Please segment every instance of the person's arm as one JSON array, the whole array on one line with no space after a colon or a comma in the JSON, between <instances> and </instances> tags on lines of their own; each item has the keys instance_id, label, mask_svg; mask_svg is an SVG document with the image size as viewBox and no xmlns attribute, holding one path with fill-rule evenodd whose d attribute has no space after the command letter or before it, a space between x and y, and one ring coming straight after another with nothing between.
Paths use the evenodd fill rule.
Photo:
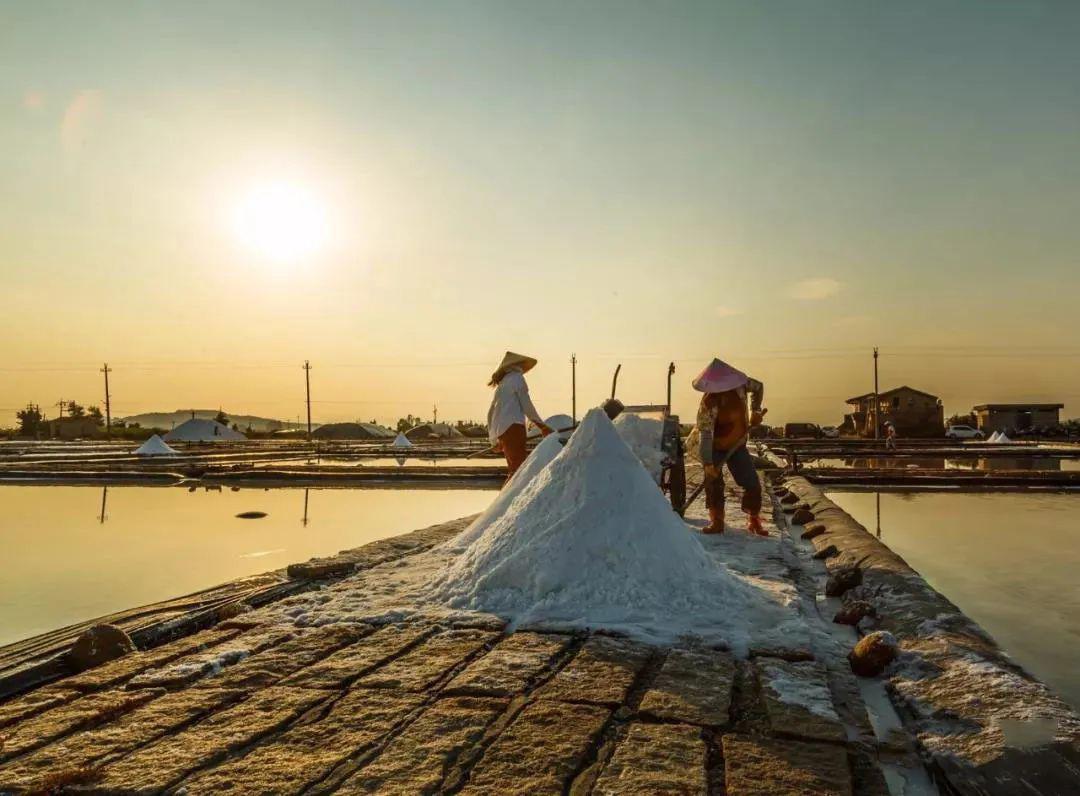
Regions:
<instances>
[{"instance_id":1,"label":"person's arm","mask_svg":"<svg viewBox=\"0 0 1080 796\"><path fill-rule=\"evenodd\" d=\"M522 409L527 418L535 424L541 431L548 432L550 431L532 402L530 397L527 383L523 377L519 375L516 390L517 396Z\"/></svg>"},{"instance_id":2,"label":"person's arm","mask_svg":"<svg viewBox=\"0 0 1080 796\"><path fill-rule=\"evenodd\" d=\"M750 422L751 426L755 426L760 425L767 410L763 410L762 407L764 392L764 387L763 383L752 378L748 380L747 388L750 398L750 403L751 417Z\"/></svg>"},{"instance_id":3,"label":"person's arm","mask_svg":"<svg viewBox=\"0 0 1080 796\"><path fill-rule=\"evenodd\" d=\"M712 467L712 452L715 417L713 412L703 400L697 413L696 426L699 437L699 457L706 470L707 475Z\"/></svg>"}]
</instances>

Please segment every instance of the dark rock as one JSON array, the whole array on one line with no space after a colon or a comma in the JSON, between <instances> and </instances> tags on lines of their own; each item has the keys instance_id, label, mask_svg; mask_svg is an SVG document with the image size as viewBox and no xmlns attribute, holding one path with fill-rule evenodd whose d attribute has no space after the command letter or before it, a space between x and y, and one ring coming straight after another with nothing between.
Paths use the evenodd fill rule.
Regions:
<instances>
[{"instance_id":1,"label":"dark rock","mask_svg":"<svg viewBox=\"0 0 1080 796\"><path fill-rule=\"evenodd\" d=\"M106 624L99 624L91 627L80 635L67 653L68 665L77 672L82 672L125 655L136 650L134 643L124 630L114 625Z\"/></svg>"},{"instance_id":2,"label":"dark rock","mask_svg":"<svg viewBox=\"0 0 1080 796\"><path fill-rule=\"evenodd\" d=\"M878 675L894 660L898 653L899 646L894 636L886 631L876 631L863 637L848 655L849 664L852 670L856 675L864 677L874 677Z\"/></svg>"},{"instance_id":3,"label":"dark rock","mask_svg":"<svg viewBox=\"0 0 1080 796\"><path fill-rule=\"evenodd\" d=\"M835 615L833 619L833 623L855 626L864 618L868 616L876 618L877 614L875 607L869 602L862 600L857 600L846 603Z\"/></svg>"},{"instance_id":4,"label":"dark rock","mask_svg":"<svg viewBox=\"0 0 1080 796\"><path fill-rule=\"evenodd\" d=\"M794 524L803 525L814 520L814 514L809 509L801 508L802 507L796 509L791 518L791 520Z\"/></svg>"},{"instance_id":5,"label":"dark rock","mask_svg":"<svg viewBox=\"0 0 1080 796\"><path fill-rule=\"evenodd\" d=\"M839 554L839 549L833 544L832 544L815 552L812 557L817 560L822 560L833 557Z\"/></svg>"},{"instance_id":6,"label":"dark rock","mask_svg":"<svg viewBox=\"0 0 1080 796\"><path fill-rule=\"evenodd\" d=\"M781 503L788 505L792 505L799 502L799 497L793 493L789 492L782 497L781 498Z\"/></svg>"},{"instance_id":7,"label":"dark rock","mask_svg":"<svg viewBox=\"0 0 1080 796\"><path fill-rule=\"evenodd\" d=\"M809 540L825 533L826 529L823 524L817 523L819 524L812 525L805 529L800 535L802 539Z\"/></svg>"},{"instance_id":8,"label":"dark rock","mask_svg":"<svg viewBox=\"0 0 1080 796\"><path fill-rule=\"evenodd\" d=\"M840 570L829 576L826 584L825 591L826 596L831 597L839 597L849 590L862 584L863 576L862 570L857 566Z\"/></svg>"}]
</instances>

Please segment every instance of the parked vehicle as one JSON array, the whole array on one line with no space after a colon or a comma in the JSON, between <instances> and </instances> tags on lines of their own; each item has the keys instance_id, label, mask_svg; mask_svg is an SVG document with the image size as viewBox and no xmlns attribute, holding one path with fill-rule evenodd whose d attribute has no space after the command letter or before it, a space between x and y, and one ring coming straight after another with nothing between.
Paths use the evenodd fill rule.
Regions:
<instances>
[{"instance_id":1,"label":"parked vehicle","mask_svg":"<svg viewBox=\"0 0 1080 796\"><path fill-rule=\"evenodd\" d=\"M839 438L840 434L840 429L835 426L824 426L820 428L820 430L823 437L831 439Z\"/></svg>"},{"instance_id":2,"label":"parked vehicle","mask_svg":"<svg viewBox=\"0 0 1080 796\"><path fill-rule=\"evenodd\" d=\"M946 438L953 439L985 439L985 434L980 430L969 425L955 424L949 426L945 433Z\"/></svg>"},{"instance_id":3,"label":"parked vehicle","mask_svg":"<svg viewBox=\"0 0 1080 796\"><path fill-rule=\"evenodd\" d=\"M821 428L817 424L809 423L786 423L784 427L784 438L820 438L823 436Z\"/></svg>"}]
</instances>

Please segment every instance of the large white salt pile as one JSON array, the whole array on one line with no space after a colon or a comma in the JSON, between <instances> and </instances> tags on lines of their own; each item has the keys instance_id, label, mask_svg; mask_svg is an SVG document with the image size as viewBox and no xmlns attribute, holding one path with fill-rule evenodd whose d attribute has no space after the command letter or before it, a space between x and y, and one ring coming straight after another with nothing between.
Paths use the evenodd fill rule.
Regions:
<instances>
[{"instance_id":1,"label":"large white salt pile","mask_svg":"<svg viewBox=\"0 0 1080 796\"><path fill-rule=\"evenodd\" d=\"M509 507L424 588L426 599L454 608L492 612L515 624L616 629L653 643L667 643L689 633L730 647L738 653L746 652L750 628L778 627L791 617L781 596L750 583L708 556L699 540L676 514L601 409L591 409L562 452L527 483Z\"/></svg>"},{"instance_id":2,"label":"large white salt pile","mask_svg":"<svg viewBox=\"0 0 1080 796\"><path fill-rule=\"evenodd\" d=\"M401 432L399 432L392 443L392 447L399 448L409 448L413 447L413 443Z\"/></svg>"},{"instance_id":3,"label":"large white salt pile","mask_svg":"<svg viewBox=\"0 0 1080 796\"><path fill-rule=\"evenodd\" d=\"M498 519L509 509L513 502L533 479L540 472L562 451L563 447L557 435L553 434L545 438L528 456L522 465L503 487L493 503L462 532L446 543L447 548L458 549L465 548L478 538Z\"/></svg>"},{"instance_id":4,"label":"large white salt pile","mask_svg":"<svg viewBox=\"0 0 1080 796\"><path fill-rule=\"evenodd\" d=\"M657 418L646 417L629 412L625 412L616 418L614 425L620 436L657 483L660 481L664 454L661 447L663 428L663 421Z\"/></svg>"}]
</instances>

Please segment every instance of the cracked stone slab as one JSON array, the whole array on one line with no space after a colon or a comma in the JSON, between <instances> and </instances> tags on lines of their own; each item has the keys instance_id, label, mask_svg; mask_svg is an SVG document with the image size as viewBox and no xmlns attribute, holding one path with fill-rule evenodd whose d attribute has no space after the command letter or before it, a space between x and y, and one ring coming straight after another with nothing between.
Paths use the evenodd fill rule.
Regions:
<instances>
[{"instance_id":1,"label":"cracked stone slab","mask_svg":"<svg viewBox=\"0 0 1080 796\"><path fill-rule=\"evenodd\" d=\"M360 679L358 685L363 687L392 688L414 691L423 691L454 667L485 647L492 644L499 638L499 634L475 630L449 630L437 634L402 656Z\"/></svg>"},{"instance_id":2,"label":"cracked stone slab","mask_svg":"<svg viewBox=\"0 0 1080 796\"><path fill-rule=\"evenodd\" d=\"M543 700L531 703L486 751L471 773L469 784L460 792L472 794L507 793L562 794L570 779L588 754L592 744L601 732L611 712L605 708Z\"/></svg>"},{"instance_id":3,"label":"cracked stone slab","mask_svg":"<svg viewBox=\"0 0 1080 796\"><path fill-rule=\"evenodd\" d=\"M214 714L192 727L139 750L103 768L101 777L86 788L90 792L103 794L120 792L133 794L154 793L166 789L193 772L216 762L226 754L237 750L286 725L327 697L325 692L312 689L273 687L261 691L251 698L222 712Z\"/></svg>"},{"instance_id":4,"label":"cracked stone slab","mask_svg":"<svg viewBox=\"0 0 1080 796\"><path fill-rule=\"evenodd\" d=\"M240 757L231 759L184 782L182 786L187 795L224 793L269 794L298 793L327 776L337 765L371 747L391 732L421 704L423 695L380 689L357 689L347 693L333 705L326 716L317 721L296 726Z\"/></svg>"},{"instance_id":5,"label":"cracked stone slab","mask_svg":"<svg viewBox=\"0 0 1080 796\"><path fill-rule=\"evenodd\" d=\"M376 759L342 784L335 792L343 794L378 793L435 793L440 786L447 772L464 750L470 748L478 742L489 725L506 707L506 700L471 697L452 697L439 700L388 745Z\"/></svg>"},{"instance_id":6,"label":"cracked stone slab","mask_svg":"<svg viewBox=\"0 0 1080 796\"><path fill-rule=\"evenodd\" d=\"M451 693L500 695L507 696L523 692L570 642L571 638L567 636L519 632L504 639L490 652L472 663L449 683L446 690Z\"/></svg>"},{"instance_id":7,"label":"cracked stone slab","mask_svg":"<svg viewBox=\"0 0 1080 796\"><path fill-rule=\"evenodd\" d=\"M605 796L620 796L632 794L699 794L703 796L707 793L706 762L707 749L699 728L682 725L634 723L630 728L627 737L619 745L598 780L592 792Z\"/></svg>"},{"instance_id":8,"label":"cracked stone slab","mask_svg":"<svg viewBox=\"0 0 1080 796\"><path fill-rule=\"evenodd\" d=\"M178 658L228 641L239 634L240 630L223 630L211 629L191 635L143 652L135 652L77 675L63 679L57 684L61 687L86 692L101 690L117 685L148 669L158 667Z\"/></svg>"},{"instance_id":9,"label":"cracked stone slab","mask_svg":"<svg viewBox=\"0 0 1080 796\"><path fill-rule=\"evenodd\" d=\"M576 656L547 683L538 693L539 698L573 702L582 702L617 706L624 702L636 678L647 662L652 652L652 648L626 639L603 636L591 636Z\"/></svg>"},{"instance_id":10,"label":"cracked stone slab","mask_svg":"<svg viewBox=\"0 0 1080 796\"><path fill-rule=\"evenodd\" d=\"M234 687L245 688L266 687L325 659L340 648L357 641L372 631L370 625L336 624L302 632L298 637L252 656L218 673L212 673L196 684L195 688L211 688Z\"/></svg>"},{"instance_id":11,"label":"cracked stone slab","mask_svg":"<svg viewBox=\"0 0 1080 796\"><path fill-rule=\"evenodd\" d=\"M286 678L282 684L325 689L340 689L433 632L430 626L421 625L386 626L354 644L341 649L322 660Z\"/></svg>"},{"instance_id":12,"label":"cracked stone slab","mask_svg":"<svg viewBox=\"0 0 1080 796\"><path fill-rule=\"evenodd\" d=\"M129 689L152 688L181 689L202 678L220 671L264 650L291 639L297 634L292 628L272 627L249 631L206 650L177 659L162 667L146 670L129 680L125 686Z\"/></svg>"},{"instance_id":13,"label":"cracked stone slab","mask_svg":"<svg viewBox=\"0 0 1080 796\"><path fill-rule=\"evenodd\" d=\"M642 712L663 719L712 726L724 726L729 722L731 699L736 668L732 656L724 651L672 649L653 684L643 699L640 708Z\"/></svg>"},{"instance_id":14,"label":"cracked stone slab","mask_svg":"<svg viewBox=\"0 0 1080 796\"><path fill-rule=\"evenodd\" d=\"M760 676L762 697L773 734L792 735L808 739L843 742L846 738L846 731L835 709L828 683L828 671L824 665L814 662L791 662L774 659L757 659L755 663Z\"/></svg>"},{"instance_id":15,"label":"cracked stone slab","mask_svg":"<svg viewBox=\"0 0 1080 796\"><path fill-rule=\"evenodd\" d=\"M177 729L228 704L238 701L246 694L240 690L189 689L164 695L143 705L113 721L95 729L74 734L21 757L0 768L0 793L9 790L45 790L48 780L68 772L86 768L117 757L152 742Z\"/></svg>"},{"instance_id":16,"label":"cracked stone slab","mask_svg":"<svg viewBox=\"0 0 1080 796\"><path fill-rule=\"evenodd\" d=\"M780 794L804 794L816 796L852 796L852 782L845 748L839 745L730 735L724 735L722 742L725 770L726 793L730 796L776 796Z\"/></svg>"},{"instance_id":17,"label":"cracked stone slab","mask_svg":"<svg viewBox=\"0 0 1080 796\"><path fill-rule=\"evenodd\" d=\"M148 690L140 692L127 692L119 689L115 689L84 696L22 721L6 729L3 734L3 743L0 747L0 762L24 753L71 732L103 723L132 710L142 704L163 694L163 690Z\"/></svg>"}]
</instances>

